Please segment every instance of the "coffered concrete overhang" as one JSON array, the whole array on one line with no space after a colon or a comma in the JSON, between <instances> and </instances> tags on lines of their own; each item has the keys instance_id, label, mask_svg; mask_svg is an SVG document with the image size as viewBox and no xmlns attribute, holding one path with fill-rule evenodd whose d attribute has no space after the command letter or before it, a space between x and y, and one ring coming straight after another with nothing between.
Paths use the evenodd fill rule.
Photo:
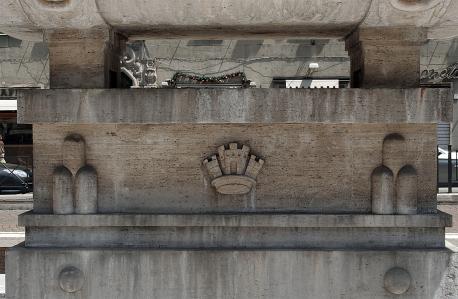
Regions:
<instances>
[{"instance_id":1,"label":"coffered concrete overhang","mask_svg":"<svg viewBox=\"0 0 458 299\"><path fill-rule=\"evenodd\" d=\"M0 12L0 31L22 39L41 39L43 30L66 29L88 29L98 27L110 27L127 35L132 39L139 38L201 36L210 38L223 36L234 37L258 35L273 36L280 35L287 36L332 37L340 38L346 36L356 28L375 27L422 27L428 31L428 38L450 38L458 35L458 1L446 0L424 0L420 1L404 0L282 0L203 0L199 1L185 0L166 1L152 0L148 1L132 0L2 0Z\"/></svg>"}]
</instances>

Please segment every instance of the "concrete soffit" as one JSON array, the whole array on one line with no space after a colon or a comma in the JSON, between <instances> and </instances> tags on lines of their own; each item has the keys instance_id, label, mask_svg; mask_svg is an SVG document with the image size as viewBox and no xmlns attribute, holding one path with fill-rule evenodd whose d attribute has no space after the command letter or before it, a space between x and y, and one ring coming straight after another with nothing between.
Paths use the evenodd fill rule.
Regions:
<instances>
[{"instance_id":1,"label":"concrete soffit","mask_svg":"<svg viewBox=\"0 0 458 299\"><path fill-rule=\"evenodd\" d=\"M425 0L421 1L399 0L354 0L350 1L328 0L287 0L283 1L265 0L246 1L242 0L203 0L198 2L189 0L167 1L153 0L149 1L133 0L51 0L5 0L0 3L0 31L24 40L36 40L42 38L41 31L63 29L82 30L107 26L133 37L151 38L165 36L205 36L209 38L216 36L236 37L243 35L282 36L295 35L342 38L358 27L364 28L381 27L420 27L428 29L428 38L451 38L458 35L458 1L446 0Z\"/></svg>"}]
</instances>

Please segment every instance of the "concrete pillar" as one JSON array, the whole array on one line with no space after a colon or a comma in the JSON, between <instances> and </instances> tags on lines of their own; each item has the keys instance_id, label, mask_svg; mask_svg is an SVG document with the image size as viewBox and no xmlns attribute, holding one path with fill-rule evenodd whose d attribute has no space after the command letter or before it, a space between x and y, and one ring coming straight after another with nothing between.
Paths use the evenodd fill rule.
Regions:
<instances>
[{"instance_id":1,"label":"concrete pillar","mask_svg":"<svg viewBox=\"0 0 458 299\"><path fill-rule=\"evenodd\" d=\"M426 30L420 28L360 28L354 31L346 40L346 48L349 53L351 64L351 88L382 88L386 87L391 88L410 88L419 87L420 79L420 48L427 40Z\"/></svg>"},{"instance_id":2,"label":"concrete pillar","mask_svg":"<svg viewBox=\"0 0 458 299\"><path fill-rule=\"evenodd\" d=\"M97 172L93 167L86 165L79 170L76 175L75 180L75 214L93 214L97 213Z\"/></svg>"},{"instance_id":3,"label":"concrete pillar","mask_svg":"<svg viewBox=\"0 0 458 299\"><path fill-rule=\"evenodd\" d=\"M74 210L74 206L73 181L73 177L70 171L64 166L60 166L54 170L53 177L53 210L54 214L73 214Z\"/></svg>"},{"instance_id":4,"label":"concrete pillar","mask_svg":"<svg viewBox=\"0 0 458 299\"><path fill-rule=\"evenodd\" d=\"M402 168L399 172L396 181L396 214L417 214L417 190L418 185L417 180L417 172L413 166L407 165Z\"/></svg>"},{"instance_id":5,"label":"concrete pillar","mask_svg":"<svg viewBox=\"0 0 458 299\"><path fill-rule=\"evenodd\" d=\"M120 77L119 68L120 54L126 39L122 36L106 28L94 28L86 30L54 30L45 32L45 39L48 43L49 53L50 77L50 88L105 88L118 86Z\"/></svg>"},{"instance_id":6,"label":"concrete pillar","mask_svg":"<svg viewBox=\"0 0 458 299\"><path fill-rule=\"evenodd\" d=\"M373 171L371 178L371 188L372 210L373 214L393 214L394 211L393 206L394 190L393 179L393 175L392 171L388 168L384 166L380 166Z\"/></svg>"}]
</instances>

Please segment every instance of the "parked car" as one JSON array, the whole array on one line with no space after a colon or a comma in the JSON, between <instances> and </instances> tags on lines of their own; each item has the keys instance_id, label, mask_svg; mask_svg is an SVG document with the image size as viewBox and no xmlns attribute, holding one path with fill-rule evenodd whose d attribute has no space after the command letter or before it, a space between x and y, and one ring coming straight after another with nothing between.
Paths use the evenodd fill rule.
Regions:
<instances>
[{"instance_id":1,"label":"parked car","mask_svg":"<svg viewBox=\"0 0 458 299\"><path fill-rule=\"evenodd\" d=\"M15 164L7 163L0 163L0 193L4 194L21 193L33 192L33 176L31 170L23 166Z\"/></svg>"},{"instance_id":2,"label":"parked car","mask_svg":"<svg viewBox=\"0 0 458 299\"><path fill-rule=\"evenodd\" d=\"M448 187L448 165L449 161L448 158L449 152L439 147L438 148L438 155L437 159L438 167L438 187ZM452 179L452 186L458 186L458 167L457 152L452 150L451 154L451 158L450 162L452 167L451 169Z\"/></svg>"}]
</instances>

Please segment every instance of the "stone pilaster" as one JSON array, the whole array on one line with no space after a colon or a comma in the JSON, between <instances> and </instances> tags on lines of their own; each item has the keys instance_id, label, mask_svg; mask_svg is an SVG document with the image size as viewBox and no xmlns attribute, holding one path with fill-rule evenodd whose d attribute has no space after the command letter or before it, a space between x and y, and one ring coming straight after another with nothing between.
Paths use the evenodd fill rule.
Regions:
<instances>
[{"instance_id":1,"label":"stone pilaster","mask_svg":"<svg viewBox=\"0 0 458 299\"><path fill-rule=\"evenodd\" d=\"M125 38L117 33L112 31L107 28L94 28L85 30L55 30L46 32L45 36L49 49L50 79L50 88L100 88L117 87L120 78L119 73L119 58L124 44Z\"/></svg>"},{"instance_id":2,"label":"stone pilaster","mask_svg":"<svg viewBox=\"0 0 458 299\"><path fill-rule=\"evenodd\" d=\"M356 88L375 88L379 87L390 88L408 88L419 87L420 79L420 49L422 44L426 42L426 32L420 28L359 28L346 38L346 48L349 53L351 64L351 87Z\"/></svg>"}]
</instances>

